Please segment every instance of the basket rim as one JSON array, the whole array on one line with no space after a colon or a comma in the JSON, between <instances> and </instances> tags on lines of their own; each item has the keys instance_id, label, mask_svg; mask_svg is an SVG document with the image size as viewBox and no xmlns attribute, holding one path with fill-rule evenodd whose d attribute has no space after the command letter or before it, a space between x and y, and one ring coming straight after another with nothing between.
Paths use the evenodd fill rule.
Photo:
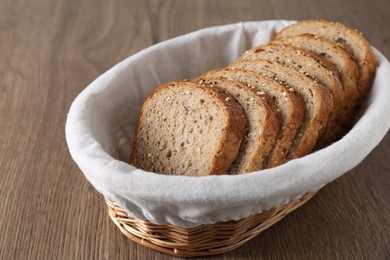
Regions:
<instances>
[{"instance_id":1,"label":"basket rim","mask_svg":"<svg viewBox=\"0 0 390 260\"><path fill-rule=\"evenodd\" d=\"M105 198L109 217L124 235L133 241L145 247L167 254L178 257L193 257L217 255L231 251L239 247L265 230L276 224L290 213L308 202L319 190L307 193L299 199L290 202L284 205L234 221L219 222L212 224L201 225L193 228L186 228L169 225L158 225L144 220L140 220L127 214L119 205ZM209 240L210 236L218 236L222 237L221 239L204 242L204 240ZM169 233L168 237L163 235Z\"/></svg>"}]
</instances>

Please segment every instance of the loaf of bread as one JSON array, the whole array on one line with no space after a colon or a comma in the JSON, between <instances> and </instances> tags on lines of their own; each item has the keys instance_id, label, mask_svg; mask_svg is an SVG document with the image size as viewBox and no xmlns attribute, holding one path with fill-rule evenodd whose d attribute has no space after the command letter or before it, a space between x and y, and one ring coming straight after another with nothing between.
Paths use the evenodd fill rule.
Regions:
<instances>
[{"instance_id":1,"label":"loaf of bread","mask_svg":"<svg viewBox=\"0 0 390 260\"><path fill-rule=\"evenodd\" d=\"M356 31L341 24L320 20L300 21L287 27L278 33L269 45L261 45L247 51L230 66L209 71L192 80L175 81L158 87L149 97L143 105L133 143L129 164L148 171L166 174L201 176L213 174L240 174L278 166L292 159L304 156L315 150L320 149L338 140L351 129L361 103L370 88L378 62L371 47L364 37Z\"/></svg>"}]
</instances>

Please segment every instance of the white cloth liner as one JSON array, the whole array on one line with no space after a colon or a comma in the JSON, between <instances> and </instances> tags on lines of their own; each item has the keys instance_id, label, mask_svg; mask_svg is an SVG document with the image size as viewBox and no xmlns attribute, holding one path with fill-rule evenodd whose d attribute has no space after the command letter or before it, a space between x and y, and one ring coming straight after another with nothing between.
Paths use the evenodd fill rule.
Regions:
<instances>
[{"instance_id":1,"label":"white cloth liner","mask_svg":"<svg viewBox=\"0 0 390 260\"><path fill-rule=\"evenodd\" d=\"M390 127L390 66L385 57L375 50L380 62L373 88L367 100L364 113L351 131L341 140L326 148L299 159L294 160L275 168L243 175L207 176L203 177L169 176L147 172L133 167L125 162L129 155L131 138L142 104L151 91L161 84L173 80L195 77L208 70L225 66L232 62L248 48L264 43L268 43L275 33L291 22L285 21L266 21L262 22L246 22L204 29L160 43L144 50L126 59L102 75L88 86L75 100L71 106L66 125L66 137L71 155L86 177L98 191L110 200L116 202L130 214L139 219L146 219L156 224L190 227L222 221L237 220L286 203L301 196L307 192L321 187L337 178L360 163L385 135Z\"/></svg>"}]
</instances>

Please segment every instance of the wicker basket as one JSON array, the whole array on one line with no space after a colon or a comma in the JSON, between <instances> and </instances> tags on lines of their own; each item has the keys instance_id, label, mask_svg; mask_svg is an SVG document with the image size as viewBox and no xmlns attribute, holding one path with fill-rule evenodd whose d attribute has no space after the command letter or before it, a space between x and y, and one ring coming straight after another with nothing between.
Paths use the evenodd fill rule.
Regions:
<instances>
[{"instance_id":1,"label":"wicker basket","mask_svg":"<svg viewBox=\"0 0 390 260\"><path fill-rule=\"evenodd\" d=\"M362 115L351 131L336 143L309 155L274 168L264 170L261 174L256 173L234 176L209 176L205 177L169 176L141 171L125 163L130 153L130 139L136 126L142 101L161 83L181 78L194 78L213 67L223 67L235 60L245 47L268 43L275 32L292 22L275 21L246 22L209 28L163 42L146 49L116 65L93 82L76 98L71 107L66 121L66 138L71 155L86 177L99 192L113 201L121 202L122 209L114 203L108 202L110 217L125 235L144 246L175 256L200 256L224 253L241 245L278 221L311 198L317 190L339 177L360 163L379 142L390 128L390 87L390 64L382 54L374 50L380 60L372 90L364 106ZM202 55L193 54L196 59L186 59L185 66L178 66L183 57L195 50L202 50ZM155 225L126 215L126 211L139 218L153 220L161 225ZM193 227L194 223L210 223L214 219L220 222L210 225L203 225L192 228L182 228L177 226ZM254 212L263 212L237 221L221 222L230 219L239 219ZM300 199L295 201L296 196L306 194ZM291 200L287 205L277 206Z\"/></svg>"},{"instance_id":2,"label":"wicker basket","mask_svg":"<svg viewBox=\"0 0 390 260\"><path fill-rule=\"evenodd\" d=\"M189 257L204 256L220 254L230 251L240 246L282 219L288 214L304 204L318 192L314 191L306 194L302 197L287 204L237 221L222 222L190 228L185 228L169 225L155 225L148 221L142 221L130 216L121 208L116 204L106 199L106 203L108 207L108 212L110 217L119 228L121 232L133 241L143 246L171 255L181 257Z\"/></svg>"}]
</instances>

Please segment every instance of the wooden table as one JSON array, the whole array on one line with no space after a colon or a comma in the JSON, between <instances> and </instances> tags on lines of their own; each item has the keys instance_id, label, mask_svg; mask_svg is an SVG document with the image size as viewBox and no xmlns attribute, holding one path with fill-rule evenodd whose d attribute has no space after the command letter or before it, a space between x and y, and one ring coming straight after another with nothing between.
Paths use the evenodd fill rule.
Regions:
<instances>
[{"instance_id":1,"label":"wooden table","mask_svg":"<svg viewBox=\"0 0 390 260\"><path fill-rule=\"evenodd\" d=\"M294 0L273 1L199 0L155 0L151 1L123 0L110 1L102 0L21 0L15 1L0 0L0 227L0 259L170 259L171 257L142 247L132 242L122 235L108 217L103 199L87 181L70 157L65 141L64 132L66 116L72 101L81 90L98 76L118 62L140 50L158 42L205 27L250 20L323 18L344 23L360 30L385 56L390 57L390 0L353 1L327 0L302 1ZM238 249L212 259L390 259L390 135L388 134L378 147L357 167L327 186L307 204L273 227Z\"/></svg>"}]
</instances>

